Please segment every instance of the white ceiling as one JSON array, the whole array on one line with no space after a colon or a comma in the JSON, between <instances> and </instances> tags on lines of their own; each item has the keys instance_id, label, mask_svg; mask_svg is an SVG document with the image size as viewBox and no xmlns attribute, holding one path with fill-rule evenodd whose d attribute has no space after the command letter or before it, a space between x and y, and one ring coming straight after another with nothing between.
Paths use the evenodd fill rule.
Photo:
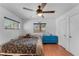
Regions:
<instances>
[{"instance_id":1,"label":"white ceiling","mask_svg":"<svg viewBox=\"0 0 79 59\"><path fill-rule=\"evenodd\" d=\"M24 7L30 8L36 10L38 5L40 4L38 3L3 3L5 4L0 4L0 6L4 7L10 11L11 12L18 16L20 18L26 20L30 19L34 19L37 18L35 19L41 18L35 14L37 13L30 11L21 9ZM51 19L49 18L55 19L67 12L79 4L76 3L48 3L44 9L45 10L49 11L48 10L50 11L53 10L57 11L55 13L49 14L44 14L44 15L46 19Z\"/></svg>"}]
</instances>

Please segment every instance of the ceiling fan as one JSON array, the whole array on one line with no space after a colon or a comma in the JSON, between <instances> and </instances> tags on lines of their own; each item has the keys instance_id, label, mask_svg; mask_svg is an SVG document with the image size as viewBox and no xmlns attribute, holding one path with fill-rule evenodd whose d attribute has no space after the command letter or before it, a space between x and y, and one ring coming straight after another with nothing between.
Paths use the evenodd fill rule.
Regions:
<instances>
[{"instance_id":1,"label":"ceiling fan","mask_svg":"<svg viewBox=\"0 0 79 59\"><path fill-rule=\"evenodd\" d=\"M36 12L38 16L42 16L44 19L43 13L55 13L55 11L43 11L43 10L47 3L41 3L41 5L38 5L38 9L36 10L34 10L29 8L23 7L24 10L32 11L36 11Z\"/></svg>"}]
</instances>

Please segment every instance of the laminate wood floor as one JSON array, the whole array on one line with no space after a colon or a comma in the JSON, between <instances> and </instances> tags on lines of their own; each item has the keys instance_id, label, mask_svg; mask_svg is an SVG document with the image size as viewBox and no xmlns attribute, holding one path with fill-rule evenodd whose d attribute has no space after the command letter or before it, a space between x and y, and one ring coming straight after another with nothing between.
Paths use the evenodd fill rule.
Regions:
<instances>
[{"instance_id":1,"label":"laminate wood floor","mask_svg":"<svg viewBox=\"0 0 79 59\"><path fill-rule=\"evenodd\" d=\"M62 47L60 45L56 44L45 44L43 45L44 51L44 55L47 56L72 56L72 54L70 53Z\"/></svg>"}]
</instances>

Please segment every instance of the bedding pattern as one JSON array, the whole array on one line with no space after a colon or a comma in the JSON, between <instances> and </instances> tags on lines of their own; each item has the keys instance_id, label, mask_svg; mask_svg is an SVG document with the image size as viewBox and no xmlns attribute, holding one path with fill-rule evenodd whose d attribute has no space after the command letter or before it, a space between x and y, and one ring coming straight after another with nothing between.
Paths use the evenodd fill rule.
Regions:
<instances>
[{"instance_id":1,"label":"bedding pattern","mask_svg":"<svg viewBox=\"0 0 79 59\"><path fill-rule=\"evenodd\" d=\"M24 39L15 39L15 40L14 39L2 45L1 49L2 53L13 53L16 54L17 52L18 54L36 54L36 55L43 55L43 53L42 53L42 46L40 46L42 43L39 42L42 42L38 39L37 38L24 38ZM40 41L38 42L38 41ZM39 45L39 46L38 46Z\"/></svg>"}]
</instances>

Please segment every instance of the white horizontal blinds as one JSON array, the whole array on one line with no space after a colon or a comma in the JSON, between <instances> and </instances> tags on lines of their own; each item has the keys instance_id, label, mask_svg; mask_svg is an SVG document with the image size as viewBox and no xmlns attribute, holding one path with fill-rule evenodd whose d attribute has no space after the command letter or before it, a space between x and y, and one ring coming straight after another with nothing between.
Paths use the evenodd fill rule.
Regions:
<instances>
[{"instance_id":1,"label":"white horizontal blinds","mask_svg":"<svg viewBox=\"0 0 79 59\"><path fill-rule=\"evenodd\" d=\"M4 25L5 29L19 29L20 27L20 22L14 20L7 17L3 17L5 18Z\"/></svg>"}]
</instances>

